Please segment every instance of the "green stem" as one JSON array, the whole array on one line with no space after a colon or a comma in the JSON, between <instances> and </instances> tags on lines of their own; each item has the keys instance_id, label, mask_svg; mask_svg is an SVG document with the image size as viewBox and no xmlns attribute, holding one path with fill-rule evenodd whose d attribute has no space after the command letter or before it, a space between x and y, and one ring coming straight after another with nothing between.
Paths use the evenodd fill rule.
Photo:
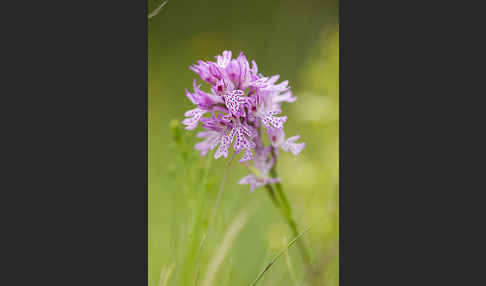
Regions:
<instances>
[{"instance_id":1,"label":"green stem","mask_svg":"<svg viewBox=\"0 0 486 286\"><path fill-rule=\"evenodd\" d=\"M284 192L280 183L276 183L276 189L279 197L282 203L281 206L279 202L271 185L267 185L265 186L275 206L279 209L286 220L293 233L295 237L299 235L298 227L292 217L292 210L289 202ZM310 257L304 244L300 239L297 243L304 261L308 266L310 263ZM278 177L276 169L277 159L275 148L271 146L271 154L274 160L274 164L270 171L273 178L277 178ZM261 129L259 125L258 131L261 137Z\"/></svg>"},{"instance_id":2,"label":"green stem","mask_svg":"<svg viewBox=\"0 0 486 286\"><path fill-rule=\"evenodd\" d=\"M275 195L275 193L272 187L270 186L272 185L265 185L266 188L272 201L276 207L280 210L281 210L280 206L277 199Z\"/></svg>"},{"instance_id":3,"label":"green stem","mask_svg":"<svg viewBox=\"0 0 486 286\"><path fill-rule=\"evenodd\" d=\"M292 209L288 200L284 192L283 191L282 186L279 182L275 184L278 195L282 204L282 213L287 221L288 224L292 231L294 236L299 235L299 231L296 223L292 217ZM310 257L304 244L300 239L297 243L300 250L301 250L301 254L303 259L306 264L310 264ZM271 154L274 160L274 164L270 171L273 178L277 178L278 177L276 169L277 159L275 148L271 147Z\"/></svg>"},{"instance_id":4,"label":"green stem","mask_svg":"<svg viewBox=\"0 0 486 286\"><path fill-rule=\"evenodd\" d=\"M282 189L280 182L278 182L274 185L276 185L276 189L279 196L286 210L289 214L287 215L291 216L292 210L289 202L285 194ZM277 158L275 150L275 148L271 147L271 154L274 160L274 162L273 166L270 171L273 178L277 178L278 177L276 169L277 162Z\"/></svg>"},{"instance_id":5,"label":"green stem","mask_svg":"<svg viewBox=\"0 0 486 286\"><path fill-rule=\"evenodd\" d=\"M272 201L275 205L280 211L286 220L293 233L293 236L298 236L299 234L298 228L295 222L292 218L290 214L290 204L288 209L281 207L275 195L275 193L272 186L271 185L267 185L265 186L272 200ZM310 257L305 246L302 241L298 240L297 244L299 248L303 259L306 264L310 264Z\"/></svg>"},{"instance_id":6,"label":"green stem","mask_svg":"<svg viewBox=\"0 0 486 286\"><path fill-rule=\"evenodd\" d=\"M275 184L277 193L280 198L285 209L289 214L290 217L292 213L292 210L289 202L284 192L283 192L281 184L278 182L276 183ZM273 178L277 178L278 176L274 165L270 171Z\"/></svg>"}]
</instances>

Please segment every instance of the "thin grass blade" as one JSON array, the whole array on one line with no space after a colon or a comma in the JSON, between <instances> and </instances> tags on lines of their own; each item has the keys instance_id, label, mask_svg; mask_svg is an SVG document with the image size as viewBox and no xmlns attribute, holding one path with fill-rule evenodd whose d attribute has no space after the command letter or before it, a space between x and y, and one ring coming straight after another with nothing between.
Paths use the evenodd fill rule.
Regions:
<instances>
[{"instance_id":1,"label":"thin grass blade","mask_svg":"<svg viewBox=\"0 0 486 286\"><path fill-rule=\"evenodd\" d=\"M253 286L257 284L257 283L271 267L276 261L276 260L286 252L287 252L290 247L301 237L311 229L311 226L304 231L298 235L291 241L290 241L288 245L283 249L269 262L265 268L256 278L250 285Z\"/></svg>"}]
</instances>

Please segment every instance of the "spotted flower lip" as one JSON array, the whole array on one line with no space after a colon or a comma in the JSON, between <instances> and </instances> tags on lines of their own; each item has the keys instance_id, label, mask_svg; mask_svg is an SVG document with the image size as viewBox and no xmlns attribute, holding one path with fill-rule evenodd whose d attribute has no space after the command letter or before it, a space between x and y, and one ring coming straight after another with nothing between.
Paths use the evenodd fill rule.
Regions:
<instances>
[{"instance_id":1,"label":"spotted flower lip","mask_svg":"<svg viewBox=\"0 0 486 286\"><path fill-rule=\"evenodd\" d=\"M196 73L202 81L210 85L209 91L203 91L195 78L192 92L186 89L186 96L195 106L184 114L186 118L182 122L187 130L196 129L200 123L204 131L197 133L197 137L204 139L196 144L195 148L203 156L215 149L214 158L227 157L232 145L235 154L244 153L239 161L246 164L253 162L255 172L241 179L239 184L249 184L252 191L256 188L268 184L279 182L280 178L270 178L269 171L274 163L275 157L269 157L270 152L274 156L279 154L278 149L298 155L305 147L305 143L295 143L301 137L298 135L285 139L283 128L288 119L286 115L282 114L281 103L294 103L298 99L292 94L288 81L278 82L280 75L266 76L259 73L258 66L254 60L249 63L243 51L234 59L231 51L226 50L220 55L215 56L215 61L207 61L199 60L189 68ZM266 133L271 145L264 147L262 135Z\"/></svg>"}]
</instances>

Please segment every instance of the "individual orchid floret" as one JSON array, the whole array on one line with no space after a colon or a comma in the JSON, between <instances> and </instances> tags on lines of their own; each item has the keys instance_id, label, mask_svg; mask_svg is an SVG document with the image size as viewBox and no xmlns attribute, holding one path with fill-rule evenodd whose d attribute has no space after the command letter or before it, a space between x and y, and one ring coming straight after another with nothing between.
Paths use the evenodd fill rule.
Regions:
<instances>
[{"instance_id":1,"label":"individual orchid floret","mask_svg":"<svg viewBox=\"0 0 486 286\"><path fill-rule=\"evenodd\" d=\"M197 73L203 81L205 81L211 84L214 84L217 80L217 78L211 73L209 64L203 61L199 60L197 65L194 65L190 66L190 69Z\"/></svg>"},{"instance_id":2,"label":"individual orchid floret","mask_svg":"<svg viewBox=\"0 0 486 286\"><path fill-rule=\"evenodd\" d=\"M223 96L226 106L230 112L230 113L236 117L244 116L245 114L244 113L243 106L247 101L247 97L243 97L244 93L242 90L231 90L233 91L229 91L225 92Z\"/></svg>"},{"instance_id":3,"label":"individual orchid floret","mask_svg":"<svg viewBox=\"0 0 486 286\"><path fill-rule=\"evenodd\" d=\"M228 155L228 150L231 144L231 139L228 135L224 135L221 137L221 141L220 145L215 153L214 158L217 159L222 156L223 156L226 158Z\"/></svg>"},{"instance_id":4,"label":"individual orchid floret","mask_svg":"<svg viewBox=\"0 0 486 286\"><path fill-rule=\"evenodd\" d=\"M265 127L270 128L274 127L277 128L282 129L284 123L288 120L287 116L278 117L274 116L281 113L281 108L277 105L270 104L265 102L265 100L260 100L260 103L258 103L259 100L257 99L255 104L255 100L249 101L251 106L250 109L252 112L252 117L259 118Z\"/></svg>"},{"instance_id":5,"label":"individual orchid floret","mask_svg":"<svg viewBox=\"0 0 486 286\"><path fill-rule=\"evenodd\" d=\"M290 151L293 155L297 155L305 148L306 144L307 143L295 143L300 137L300 135L296 135L287 139L281 144L281 148L285 151L288 152Z\"/></svg>"},{"instance_id":6,"label":"individual orchid floret","mask_svg":"<svg viewBox=\"0 0 486 286\"><path fill-rule=\"evenodd\" d=\"M184 119L182 122L187 127L184 129L190 130L195 129L197 126L201 118L207 111L199 108L195 108L186 112L184 115L189 118Z\"/></svg>"},{"instance_id":7,"label":"individual orchid floret","mask_svg":"<svg viewBox=\"0 0 486 286\"><path fill-rule=\"evenodd\" d=\"M192 103L197 105L200 109L210 110L214 105L218 104L223 103L223 101L220 97L213 94L207 93L203 91L200 89L201 85L197 85L196 79L194 79L193 84L194 93L190 93L186 88L186 96L190 99Z\"/></svg>"},{"instance_id":8,"label":"individual orchid floret","mask_svg":"<svg viewBox=\"0 0 486 286\"><path fill-rule=\"evenodd\" d=\"M223 97L226 92L235 90L235 86L231 80L223 78L221 79L219 79L211 88L212 92L220 97Z\"/></svg>"},{"instance_id":9,"label":"individual orchid floret","mask_svg":"<svg viewBox=\"0 0 486 286\"><path fill-rule=\"evenodd\" d=\"M214 149L217 145L221 143L223 135L225 133L212 130L207 130L209 131L203 131L198 133L197 136L199 138L205 138L205 140L200 142L195 145L195 149L200 151L200 156L205 156L209 151Z\"/></svg>"},{"instance_id":10,"label":"individual orchid floret","mask_svg":"<svg viewBox=\"0 0 486 286\"><path fill-rule=\"evenodd\" d=\"M280 182L281 180L282 179L278 178L265 177L253 174L250 174L241 179L238 183L239 184L249 184L250 186L250 192L253 192L256 188L267 185L268 184L272 184Z\"/></svg>"},{"instance_id":11,"label":"individual orchid floret","mask_svg":"<svg viewBox=\"0 0 486 286\"><path fill-rule=\"evenodd\" d=\"M219 143L219 146L214 156L216 160L217 159L222 156L227 157L228 153L228 149L231 144L228 134L229 125L225 118L221 116L214 116L210 118L201 118L202 124L206 131L199 132L197 135L198 138L204 138L206 139L200 142L195 145L195 149L200 151L200 155L202 156L206 155L209 151L214 149Z\"/></svg>"},{"instance_id":12,"label":"individual orchid floret","mask_svg":"<svg viewBox=\"0 0 486 286\"><path fill-rule=\"evenodd\" d=\"M285 116L279 117L273 116L281 113L281 109L274 109L266 111L265 111L260 114L260 119L261 117L262 122L267 128L271 128L271 126L276 127L274 128L282 129L283 128L283 124L287 121L287 116Z\"/></svg>"},{"instance_id":13,"label":"individual orchid floret","mask_svg":"<svg viewBox=\"0 0 486 286\"><path fill-rule=\"evenodd\" d=\"M270 152L270 145L268 147L256 152L256 155L254 159L254 168L250 167L253 173L242 178L239 182L239 184L250 184L250 191L253 192L256 188L270 184L281 182L281 178L273 178L269 176L269 173L274 164L274 158L267 159Z\"/></svg>"},{"instance_id":14,"label":"individual orchid floret","mask_svg":"<svg viewBox=\"0 0 486 286\"><path fill-rule=\"evenodd\" d=\"M284 151L289 152L289 150L292 154L297 155L305 148L306 144L307 143L295 143L300 137L300 135L298 135L285 139L285 134L283 130L275 128L272 128L268 130L268 135L271 143L274 148L278 148L281 147Z\"/></svg>"},{"instance_id":15,"label":"individual orchid floret","mask_svg":"<svg viewBox=\"0 0 486 286\"><path fill-rule=\"evenodd\" d=\"M279 105L274 103L272 98L269 96L265 97L258 93L256 93L249 98L247 104L249 108L249 116L252 120L256 120L254 118L260 119L260 120L267 129L273 127L281 129L283 128L283 124L288 120L287 116L278 117L274 115L281 114L281 109Z\"/></svg>"},{"instance_id":16,"label":"individual orchid floret","mask_svg":"<svg viewBox=\"0 0 486 286\"><path fill-rule=\"evenodd\" d=\"M239 153L242 150L244 150L244 156L238 161L241 162L247 161L253 159L253 155L251 151L257 145L253 142L253 138L257 136L256 132L252 127L245 124L240 123L239 120L234 120L234 124L229 136L230 140L233 140L234 135L235 139L233 146L235 153Z\"/></svg>"},{"instance_id":17,"label":"individual orchid floret","mask_svg":"<svg viewBox=\"0 0 486 286\"><path fill-rule=\"evenodd\" d=\"M205 131L199 132L197 135L198 138L205 138L205 140L200 142L195 145L195 149L200 151L201 156L207 155L208 151L212 150L219 144L225 144L223 137L227 135L227 131L228 127L227 122L220 116L218 117L214 116L210 118L205 118L201 119ZM227 150L227 146L222 148Z\"/></svg>"}]
</instances>

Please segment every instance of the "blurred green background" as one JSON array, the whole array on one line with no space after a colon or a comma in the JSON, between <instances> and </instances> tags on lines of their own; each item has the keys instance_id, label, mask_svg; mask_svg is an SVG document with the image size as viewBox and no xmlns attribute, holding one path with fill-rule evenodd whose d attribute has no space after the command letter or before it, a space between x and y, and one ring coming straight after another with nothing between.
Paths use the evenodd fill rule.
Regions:
<instances>
[{"instance_id":1,"label":"blurred green background","mask_svg":"<svg viewBox=\"0 0 486 286\"><path fill-rule=\"evenodd\" d=\"M201 128L191 131L183 130L180 123L185 111L193 107L185 95L185 88L192 90L192 81L196 76L188 67L198 60L212 60L224 50L232 50L235 56L242 50L249 60L253 59L257 62L260 72L267 76L281 74L280 80L288 80L298 101L282 105L283 113L290 117L284 128L288 136L299 134L308 147L297 156L282 151L277 167L285 191L292 205L295 219L301 230L312 227L302 238L312 257L311 267L304 267L296 247L291 247L287 255L280 257L257 285L338 285L339 269L338 167L339 41L337 0L276 1L272 0L224 1L220 0L210 1L170 0L160 13L149 20L148 33L148 119L148 176L148 276L149 286L162 285L249 285L270 260L292 238L290 230L262 187L250 194L248 186L237 185L238 180L247 174L247 170L235 160L230 168L220 203L214 210L217 193L229 158L201 157L192 147L198 140L195 135ZM148 0L148 11L155 9L162 2Z\"/></svg>"}]
</instances>

